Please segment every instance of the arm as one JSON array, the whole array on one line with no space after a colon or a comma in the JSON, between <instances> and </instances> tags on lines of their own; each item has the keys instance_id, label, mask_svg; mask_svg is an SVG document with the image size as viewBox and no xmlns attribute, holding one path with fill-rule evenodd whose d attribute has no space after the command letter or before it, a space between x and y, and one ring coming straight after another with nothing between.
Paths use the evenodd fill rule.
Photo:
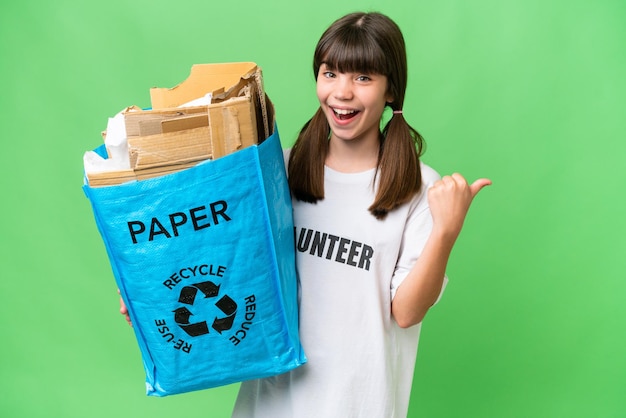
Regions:
<instances>
[{"instance_id":1,"label":"arm","mask_svg":"<svg viewBox=\"0 0 626 418\"><path fill-rule=\"evenodd\" d=\"M436 182L428 191L428 199L433 222L433 227L430 235L419 258L398 289L392 303L392 314L399 326L406 328L421 322L429 309L435 302L440 294L448 260L455 242L461 230L472 200L481 189L492 182L487 179L478 179L471 185L459 174L455 173L451 176L446 176Z\"/></svg>"}]
</instances>

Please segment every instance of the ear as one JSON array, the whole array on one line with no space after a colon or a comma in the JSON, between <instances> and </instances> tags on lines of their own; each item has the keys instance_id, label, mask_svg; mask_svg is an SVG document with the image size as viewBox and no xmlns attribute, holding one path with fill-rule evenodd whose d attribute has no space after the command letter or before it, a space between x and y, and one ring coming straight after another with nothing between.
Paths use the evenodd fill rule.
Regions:
<instances>
[{"instance_id":1,"label":"ear","mask_svg":"<svg viewBox=\"0 0 626 418\"><path fill-rule=\"evenodd\" d=\"M385 97L386 105L389 106L395 101L395 98L392 92L393 88L388 78L387 77L386 82L386 90Z\"/></svg>"}]
</instances>

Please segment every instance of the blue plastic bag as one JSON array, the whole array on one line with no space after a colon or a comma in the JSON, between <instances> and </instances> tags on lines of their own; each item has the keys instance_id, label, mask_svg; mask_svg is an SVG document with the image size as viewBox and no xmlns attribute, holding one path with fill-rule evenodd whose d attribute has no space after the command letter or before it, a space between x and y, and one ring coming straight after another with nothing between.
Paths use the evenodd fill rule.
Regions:
<instances>
[{"instance_id":1,"label":"blue plastic bag","mask_svg":"<svg viewBox=\"0 0 626 418\"><path fill-rule=\"evenodd\" d=\"M141 181L103 187L83 187L91 203L96 222L106 247L116 281L130 314L145 368L147 395L162 396L197 390L284 373L307 362L298 335L297 290L292 211L279 137L277 129L262 143L176 173Z\"/></svg>"}]
</instances>

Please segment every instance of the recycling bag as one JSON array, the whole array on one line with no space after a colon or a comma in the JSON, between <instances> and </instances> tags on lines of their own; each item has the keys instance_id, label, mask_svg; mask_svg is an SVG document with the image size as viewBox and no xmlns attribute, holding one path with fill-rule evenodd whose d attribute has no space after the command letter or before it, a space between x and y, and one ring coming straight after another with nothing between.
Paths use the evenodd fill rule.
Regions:
<instances>
[{"instance_id":1,"label":"recycling bag","mask_svg":"<svg viewBox=\"0 0 626 418\"><path fill-rule=\"evenodd\" d=\"M204 162L192 168L164 176L107 187L82 186L91 203L97 226L104 242L118 287L129 311L145 368L147 395L163 396L197 390L284 373L307 362L299 338L293 224L291 204L278 132L275 127L274 134L258 145L251 146L219 159Z\"/></svg>"}]
</instances>

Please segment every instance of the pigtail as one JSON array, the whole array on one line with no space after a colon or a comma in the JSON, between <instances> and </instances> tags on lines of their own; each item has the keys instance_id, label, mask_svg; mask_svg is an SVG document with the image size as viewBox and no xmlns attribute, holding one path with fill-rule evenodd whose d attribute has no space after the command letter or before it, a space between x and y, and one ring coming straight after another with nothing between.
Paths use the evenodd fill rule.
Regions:
<instances>
[{"instance_id":1,"label":"pigtail","mask_svg":"<svg viewBox=\"0 0 626 418\"><path fill-rule=\"evenodd\" d=\"M294 145L291 150L288 165L288 181L291 192L296 199L313 204L324 198L324 166L328 150L328 141L330 133L330 128L323 112L320 107L312 118L302 128Z\"/></svg>"},{"instance_id":2,"label":"pigtail","mask_svg":"<svg viewBox=\"0 0 626 418\"><path fill-rule=\"evenodd\" d=\"M369 210L377 219L383 220L388 213L400 205L407 202L420 190L422 181L419 158L422 154L424 143L423 137L407 123L402 114L399 112L394 114L383 129L377 176L379 180L377 195Z\"/></svg>"}]
</instances>

